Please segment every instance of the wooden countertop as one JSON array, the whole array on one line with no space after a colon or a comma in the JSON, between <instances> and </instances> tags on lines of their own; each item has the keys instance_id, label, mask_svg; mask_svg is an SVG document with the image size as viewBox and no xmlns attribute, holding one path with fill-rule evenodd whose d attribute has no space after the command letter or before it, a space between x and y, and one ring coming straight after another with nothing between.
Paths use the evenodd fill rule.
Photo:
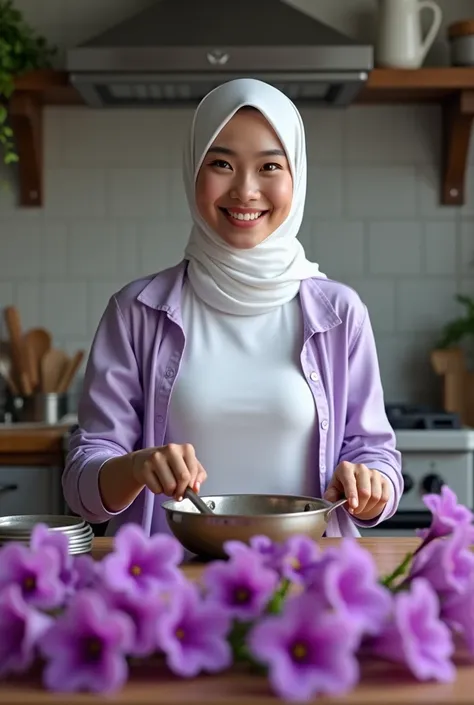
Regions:
<instances>
[{"instance_id":1,"label":"wooden countertop","mask_svg":"<svg viewBox=\"0 0 474 705\"><path fill-rule=\"evenodd\" d=\"M159 667L144 666L133 670L133 677L125 689L112 699L88 694L80 695L54 695L41 689L40 680L32 676L26 681L21 679L0 684L0 702L4 705L49 705L53 703L83 704L116 703L124 705L227 705L276 705L279 701L271 694L266 679L236 671L216 677L202 676L190 681L175 678ZM383 663L364 665L362 683L350 694L342 698L319 698L314 702L319 705L417 705L421 703L428 705L471 705L474 701L474 665L465 658L458 660L458 680L452 685L418 683L403 669ZM373 554L380 572L387 573L395 567L406 553L417 545L417 539L397 538L361 538L361 543ZM94 544L93 556L98 560L111 550L111 539L97 538ZM202 566L192 564L185 567L185 572L191 577L199 577ZM336 544L339 539L324 539L320 542L324 548Z\"/></svg>"},{"instance_id":2,"label":"wooden countertop","mask_svg":"<svg viewBox=\"0 0 474 705\"><path fill-rule=\"evenodd\" d=\"M63 452L63 438L69 427L68 425L57 425L53 426L41 425L18 425L14 424L4 425L0 424L0 466L17 465L36 466L40 465L49 466L57 466L62 464Z\"/></svg>"}]
</instances>

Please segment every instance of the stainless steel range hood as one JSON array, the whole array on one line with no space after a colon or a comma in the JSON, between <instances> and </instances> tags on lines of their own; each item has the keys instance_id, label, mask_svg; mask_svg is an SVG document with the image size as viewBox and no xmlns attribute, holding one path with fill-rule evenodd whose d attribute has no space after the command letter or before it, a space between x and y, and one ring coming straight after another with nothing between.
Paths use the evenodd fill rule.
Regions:
<instances>
[{"instance_id":1,"label":"stainless steel range hood","mask_svg":"<svg viewBox=\"0 0 474 705\"><path fill-rule=\"evenodd\" d=\"M353 100L365 82L373 65L373 47L357 43L324 24L280 0L159 0L147 9L69 52L66 60L71 80L88 104L97 107L151 107L194 104L215 86L237 77L259 78L276 86L298 103L310 101L313 105L345 106Z\"/></svg>"}]
</instances>

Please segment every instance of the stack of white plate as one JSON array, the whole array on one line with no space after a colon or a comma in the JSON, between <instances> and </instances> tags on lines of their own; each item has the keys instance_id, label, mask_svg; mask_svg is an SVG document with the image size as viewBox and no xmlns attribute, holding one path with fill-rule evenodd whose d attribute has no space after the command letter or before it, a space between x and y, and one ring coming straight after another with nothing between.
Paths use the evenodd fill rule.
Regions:
<instances>
[{"instance_id":1,"label":"stack of white plate","mask_svg":"<svg viewBox=\"0 0 474 705\"><path fill-rule=\"evenodd\" d=\"M29 544L32 531L36 524L45 524L50 531L63 533L69 538L69 552L72 556L90 552L94 535L90 525L78 517L55 515L15 515L0 517L0 545L10 542Z\"/></svg>"}]
</instances>

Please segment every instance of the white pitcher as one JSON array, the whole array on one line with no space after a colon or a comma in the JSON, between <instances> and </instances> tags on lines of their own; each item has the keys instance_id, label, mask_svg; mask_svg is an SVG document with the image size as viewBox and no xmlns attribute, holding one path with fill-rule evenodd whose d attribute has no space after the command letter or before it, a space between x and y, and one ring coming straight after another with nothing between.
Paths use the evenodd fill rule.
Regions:
<instances>
[{"instance_id":1,"label":"white pitcher","mask_svg":"<svg viewBox=\"0 0 474 705\"><path fill-rule=\"evenodd\" d=\"M408 69L420 68L430 47L433 43L440 28L442 20L442 13L438 5L432 0L379 0L378 26L376 52L376 61L378 66ZM433 21L424 39L422 35L420 12L425 9L429 9L433 14Z\"/></svg>"}]
</instances>

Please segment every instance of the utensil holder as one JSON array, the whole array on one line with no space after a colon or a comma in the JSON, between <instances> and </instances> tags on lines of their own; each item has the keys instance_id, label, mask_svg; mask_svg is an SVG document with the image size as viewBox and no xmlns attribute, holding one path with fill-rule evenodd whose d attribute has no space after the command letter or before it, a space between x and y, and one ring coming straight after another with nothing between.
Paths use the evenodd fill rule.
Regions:
<instances>
[{"instance_id":1,"label":"utensil holder","mask_svg":"<svg viewBox=\"0 0 474 705\"><path fill-rule=\"evenodd\" d=\"M51 424L56 424L64 416L68 413L68 399L67 394L49 393L36 393L23 399L23 403L22 407L18 412L18 421L23 422L37 422Z\"/></svg>"}]
</instances>

